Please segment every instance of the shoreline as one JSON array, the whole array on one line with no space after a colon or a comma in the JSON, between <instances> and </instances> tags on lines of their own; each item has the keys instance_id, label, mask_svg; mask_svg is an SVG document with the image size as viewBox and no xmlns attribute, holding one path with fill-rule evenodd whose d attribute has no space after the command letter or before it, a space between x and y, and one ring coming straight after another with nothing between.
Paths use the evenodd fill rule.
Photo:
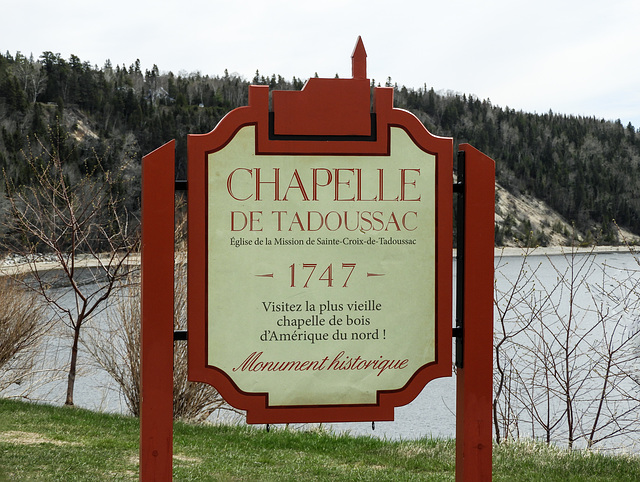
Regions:
<instances>
[{"instance_id":1,"label":"shoreline","mask_svg":"<svg viewBox=\"0 0 640 482\"><path fill-rule=\"evenodd\" d=\"M29 274L35 271L47 272L48 271L62 270L63 268L59 262L52 255L47 258L43 256L42 259L28 260L13 258L8 257L0 260L0 276L19 276ZM118 263L119 258L111 258L107 256L96 257L91 255L80 255L75 258L74 269L101 268ZM141 258L138 252L130 255L124 264L129 265L139 265Z\"/></svg>"},{"instance_id":2,"label":"shoreline","mask_svg":"<svg viewBox=\"0 0 640 482\"><path fill-rule=\"evenodd\" d=\"M510 247L494 247L494 257L505 257L522 256L527 253L530 256L544 256L567 255L572 253L579 254L603 254L626 253L636 253L635 247L623 245L621 246L596 246L582 247L560 246L551 246L532 248Z\"/></svg>"},{"instance_id":3,"label":"shoreline","mask_svg":"<svg viewBox=\"0 0 640 482\"><path fill-rule=\"evenodd\" d=\"M567 255L572 253L579 254L604 254L627 253L637 254L637 247L624 245L620 246L595 246L587 247L551 246L532 248L512 247L494 247L494 258L507 257L516 257L525 255L532 256L550 256ZM18 261L5 259L0 259L0 276L10 276L23 275L32 272L34 261ZM109 263L109 258L96 258L92 256L79 256L75 264L75 268L97 268ZM35 261L38 271L47 271L61 269L59 262L49 260ZM140 265L140 254L131 254L126 264L131 265ZM453 248L453 257L457 257L457 249Z\"/></svg>"}]
</instances>

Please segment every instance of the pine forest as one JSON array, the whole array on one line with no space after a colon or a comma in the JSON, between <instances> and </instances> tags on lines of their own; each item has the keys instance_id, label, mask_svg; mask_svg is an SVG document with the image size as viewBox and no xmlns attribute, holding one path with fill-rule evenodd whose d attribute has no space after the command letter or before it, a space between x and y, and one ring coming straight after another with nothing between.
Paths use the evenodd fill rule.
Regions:
<instances>
[{"instance_id":1,"label":"pine forest","mask_svg":"<svg viewBox=\"0 0 640 482\"><path fill-rule=\"evenodd\" d=\"M112 65L110 61L99 67L72 55L68 60L53 52L45 52L37 58L8 53L0 54L0 164L4 177L2 191L33 182L27 160L39 159L43 152L54 149L63 163L65 175L71 179L92 174L97 162L106 171L119 173L117 182L112 185L126 201L122 207L139 219L141 157L173 138L177 143L178 178L185 176L187 135L210 132L228 111L247 104L248 85L253 84L269 85L272 90L302 89L304 79L286 80L278 75L265 76L257 72L251 80L226 72L220 75L163 72L155 64L151 70L142 70L139 61L129 66ZM496 245L522 244L553 245L552 233L559 232L584 244L617 244L621 242L620 231L640 234L640 132L630 123L625 126L620 121L546 113L528 113L510 107L494 106L490 100L463 93L435 90L426 84L418 88L395 85L390 77L381 84L395 89L395 107L409 110L435 135L453 137L456 143L468 142L496 160L497 199L496 218ZM509 204L499 204L499 198L507 195L515 199L535 199L558 215L538 225ZM4 191L0 208L7 211ZM373 79L371 87L382 85Z\"/></svg>"}]
</instances>

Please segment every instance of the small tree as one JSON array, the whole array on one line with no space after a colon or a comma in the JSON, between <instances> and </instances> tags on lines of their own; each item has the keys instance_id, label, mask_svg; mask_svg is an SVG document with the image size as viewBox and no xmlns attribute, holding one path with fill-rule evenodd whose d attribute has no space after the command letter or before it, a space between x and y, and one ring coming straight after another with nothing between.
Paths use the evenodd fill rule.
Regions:
<instances>
[{"instance_id":1,"label":"small tree","mask_svg":"<svg viewBox=\"0 0 640 482\"><path fill-rule=\"evenodd\" d=\"M124 289L118 291L117 302L108 314L106 326L91 331L86 347L98 365L106 371L116 382L128 408L132 415L140 416L140 391L141 305L141 287L138 273L133 273ZM204 421L213 413L219 410L238 412L227 404L213 386L202 383L188 381L187 342L180 341L174 344L173 385L173 416L177 419ZM187 274L186 251L186 218L185 205L182 199L178 199L176 210L175 244L176 243L174 282L174 329L187 329Z\"/></svg>"},{"instance_id":2,"label":"small tree","mask_svg":"<svg viewBox=\"0 0 640 482\"><path fill-rule=\"evenodd\" d=\"M74 171L74 166L65 165L60 152L72 152L60 127L51 131L51 148L38 139L35 148L39 155L30 150L23 153L32 177L32 185L16 186L8 179L6 188L10 214L7 224L6 249L21 256L25 263L25 271L30 274L25 285L40 294L57 316L73 333L65 405L72 405L77 366L79 341L82 328L99 311L118 285L119 281L127 277L129 270L127 259L137 245L137 232L129 225L129 217L120 194L121 182L116 173L104 169L98 156L85 160L80 172ZM62 298L70 295L73 302L62 302ZM47 254L43 265L41 253Z\"/></svg>"},{"instance_id":3,"label":"small tree","mask_svg":"<svg viewBox=\"0 0 640 482\"><path fill-rule=\"evenodd\" d=\"M13 383L20 383L23 377L27 376L32 369L34 354L49 326L44 317L43 307L32 293L23 289L6 276L0 276L0 339L0 390L4 390Z\"/></svg>"},{"instance_id":4,"label":"small tree","mask_svg":"<svg viewBox=\"0 0 640 482\"><path fill-rule=\"evenodd\" d=\"M568 248L563 257L547 258L550 271L545 273L532 263L531 251L525 250L517 276L507 277L503 272L507 265L501 258L496 268L496 276L505 278L502 288L496 284L495 297L498 324L494 341L496 369L494 373L494 427L497 441L519 437L522 431L536 438L541 432L545 442L564 441L570 450L582 442L588 449L601 442L631 437L640 432L640 425L637 415L640 405L640 399L637 395L637 363L640 358L640 325L637 320L640 307L640 279L636 270L617 270L612 266L597 263L593 250L579 254L575 248Z\"/></svg>"},{"instance_id":5,"label":"small tree","mask_svg":"<svg viewBox=\"0 0 640 482\"><path fill-rule=\"evenodd\" d=\"M35 61L32 56L28 59L18 52L16 55L14 67L14 74L20 81L24 91L29 95L28 99L31 104L35 103L38 95L45 90L47 82L47 76L42 64L40 61Z\"/></svg>"},{"instance_id":6,"label":"small tree","mask_svg":"<svg viewBox=\"0 0 640 482\"><path fill-rule=\"evenodd\" d=\"M96 361L116 382L131 414L135 416L140 416L140 351L141 303L139 278L135 275L126 288L118 291L117 303L108 315L106 326L92 330L86 347ZM204 421L217 410L235 410L227 405L215 388L207 384L190 382L187 375L187 343L181 341L175 343L174 352L173 403L173 416L177 419ZM178 256L175 273L174 306L174 329L186 329L186 305L187 300L185 255L181 252Z\"/></svg>"}]
</instances>

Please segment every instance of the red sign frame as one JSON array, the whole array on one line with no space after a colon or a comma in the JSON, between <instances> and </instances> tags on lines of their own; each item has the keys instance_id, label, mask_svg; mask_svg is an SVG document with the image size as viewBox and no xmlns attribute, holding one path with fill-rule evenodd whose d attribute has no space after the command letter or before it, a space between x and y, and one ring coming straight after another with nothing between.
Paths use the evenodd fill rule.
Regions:
<instances>
[{"instance_id":1,"label":"red sign frame","mask_svg":"<svg viewBox=\"0 0 640 482\"><path fill-rule=\"evenodd\" d=\"M247 411L247 423L267 423L393 420L393 408L413 401L429 380L451 375L452 257L453 139L431 135L416 117L407 111L393 108L393 89L376 87L373 91L373 113L370 107L370 84L366 76L366 55L360 40L353 54L353 79L311 79L301 91L272 91L273 113L269 108L269 87L250 85L248 106L233 110L208 134L188 136L188 227L189 257L188 290L189 376L191 380L212 384L231 406ZM420 368L401 389L378 392L376 404L280 406L269 406L267 393L247 393L240 389L228 375L218 368L207 365L207 189L206 163L208 155L225 147L244 126L255 126L255 155L311 155L334 156L364 155L389 156L391 127L402 128L418 147L436 157L436 302L436 354L434 362Z\"/></svg>"}]
</instances>

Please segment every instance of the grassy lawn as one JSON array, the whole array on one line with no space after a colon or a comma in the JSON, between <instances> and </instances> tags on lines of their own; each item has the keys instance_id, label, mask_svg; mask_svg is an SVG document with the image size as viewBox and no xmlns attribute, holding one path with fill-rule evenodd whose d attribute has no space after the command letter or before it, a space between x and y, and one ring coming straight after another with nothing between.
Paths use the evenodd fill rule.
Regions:
<instances>
[{"instance_id":1,"label":"grassy lawn","mask_svg":"<svg viewBox=\"0 0 640 482\"><path fill-rule=\"evenodd\" d=\"M384 441L367 437L354 437L314 431L306 432L276 428L267 433L264 427L256 428L241 426L205 426L176 423L174 430L174 480L235 480L258 481L343 480L373 481L455 480L455 440ZM0 480L58 480L63 481L138 480L138 419L101 414L79 409L28 404L0 399ZM568 452L533 443L521 442L494 447L494 480L509 481L582 481L587 480L640 481L640 457L615 457L579 451Z\"/></svg>"}]
</instances>

